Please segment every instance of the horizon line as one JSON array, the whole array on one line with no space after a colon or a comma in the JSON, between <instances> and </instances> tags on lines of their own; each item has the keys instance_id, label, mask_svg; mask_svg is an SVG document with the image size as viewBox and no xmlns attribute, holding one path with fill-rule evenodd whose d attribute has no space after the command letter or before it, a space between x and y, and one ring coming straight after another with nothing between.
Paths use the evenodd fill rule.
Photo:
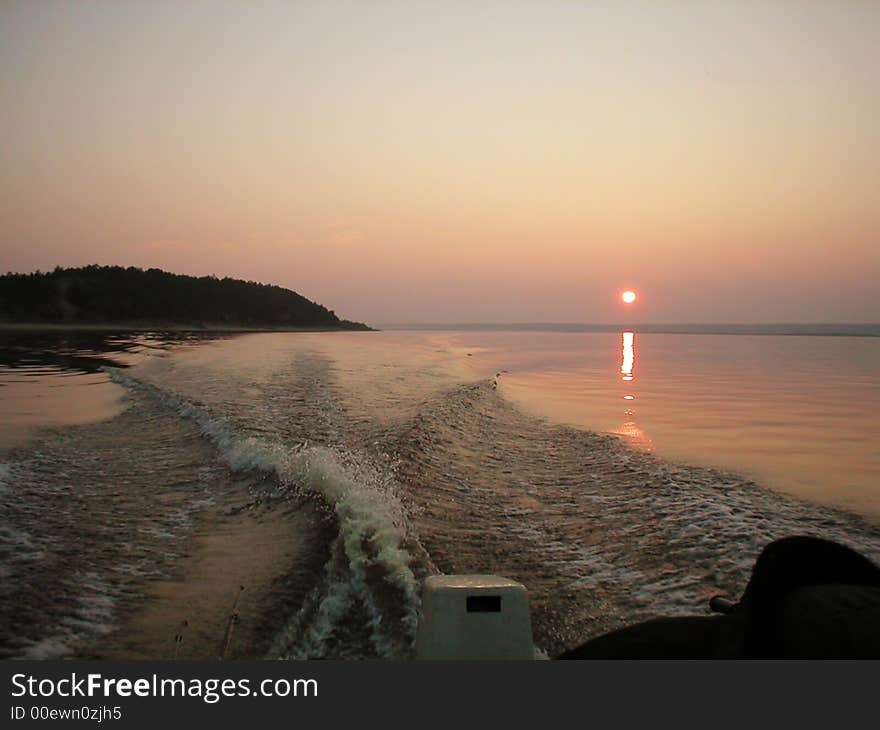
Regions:
<instances>
[{"instance_id":1,"label":"horizon line","mask_svg":"<svg viewBox=\"0 0 880 730\"><path fill-rule=\"evenodd\" d=\"M566 322L514 322L510 323L486 322L453 323L395 322L391 323L374 323L375 328L390 330L476 330L521 331L529 330L583 332L639 331L660 334L749 334L865 336L880 337L880 322L784 322L762 323L717 323L709 322L687 323L592 323Z\"/></svg>"}]
</instances>

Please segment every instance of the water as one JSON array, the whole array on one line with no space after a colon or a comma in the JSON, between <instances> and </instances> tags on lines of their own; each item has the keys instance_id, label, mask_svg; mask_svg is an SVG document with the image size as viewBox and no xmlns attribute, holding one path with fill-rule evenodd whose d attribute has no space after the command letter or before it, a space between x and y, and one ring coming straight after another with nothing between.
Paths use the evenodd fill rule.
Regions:
<instances>
[{"instance_id":1,"label":"water","mask_svg":"<svg viewBox=\"0 0 880 730\"><path fill-rule=\"evenodd\" d=\"M795 337L557 332L385 332L379 333L261 334L174 340L160 333L119 334L107 340L33 346L22 333L7 334L0 401L7 436L0 469L0 570L7 590L0 602L0 654L36 657L126 655L136 627L160 627L145 651L161 657L176 651L164 624L179 616L156 606L201 602L206 616L215 600L203 596L233 569L221 545L262 544L248 570L267 562L267 576L248 605L234 657L409 657L418 615L420 578L436 572L496 573L522 581L529 589L537 648L553 655L607 629L657 615L705 614L707 597L717 592L740 593L757 552L771 539L793 534L813 534L844 542L877 559L880 555L877 484L878 339L851 337ZM207 637L222 631L205 619L202 629ZM79 403L64 416L63 401Z\"/></svg>"},{"instance_id":2,"label":"water","mask_svg":"<svg viewBox=\"0 0 880 730\"><path fill-rule=\"evenodd\" d=\"M619 434L632 446L678 462L722 467L745 474L777 490L880 518L880 380L880 340L872 337L838 337L625 333L597 334L483 334L479 339L488 359L508 364L511 372L502 378L504 393L532 412L560 423Z\"/></svg>"}]
</instances>

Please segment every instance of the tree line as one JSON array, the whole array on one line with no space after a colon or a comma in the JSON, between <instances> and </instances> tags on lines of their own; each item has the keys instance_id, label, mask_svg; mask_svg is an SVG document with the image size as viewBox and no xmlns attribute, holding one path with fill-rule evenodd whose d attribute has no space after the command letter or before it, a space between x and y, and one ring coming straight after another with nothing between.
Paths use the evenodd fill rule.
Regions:
<instances>
[{"instance_id":1,"label":"tree line","mask_svg":"<svg viewBox=\"0 0 880 730\"><path fill-rule=\"evenodd\" d=\"M129 324L256 327L303 327L369 330L366 325L338 318L334 312L290 290L277 286L236 279L211 276L196 277L171 273L155 268L144 270L133 267L91 265L77 268L56 267L52 272L8 273L0 277L0 320L21 323L101 324L125 323Z\"/></svg>"}]
</instances>

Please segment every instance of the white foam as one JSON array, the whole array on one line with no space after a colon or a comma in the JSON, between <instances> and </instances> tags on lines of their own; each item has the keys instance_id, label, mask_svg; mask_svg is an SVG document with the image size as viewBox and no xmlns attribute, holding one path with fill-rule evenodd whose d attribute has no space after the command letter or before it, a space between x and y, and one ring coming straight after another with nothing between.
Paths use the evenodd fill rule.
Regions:
<instances>
[{"instance_id":1,"label":"white foam","mask_svg":"<svg viewBox=\"0 0 880 730\"><path fill-rule=\"evenodd\" d=\"M414 637L419 611L419 590L409 564L412 556L402 547L406 534L404 511L387 475L363 456L319 446L292 447L258 436L238 433L227 419L181 397L113 370L109 375L115 382L150 395L198 425L201 432L218 450L223 460L235 472L256 470L275 477L283 487L317 495L335 511L347 563L349 587L336 587L326 595L319 633L328 634L334 620L344 615L351 590L369 610L373 644L381 657L398 654L399 636L403 635L408 642ZM395 591L402 626L390 627L384 622L381 596L376 593L384 589ZM369 576L378 568L385 586L377 586Z\"/></svg>"},{"instance_id":2,"label":"white foam","mask_svg":"<svg viewBox=\"0 0 880 730\"><path fill-rule=\"evenodd\" d=\"M63 658L69 656L73 653L72 647L64 643L62 639L58 637L49 637L36 642L25 645L20 655L20 659L31 660L47 660Z\"/></svg>"}]
</instances>

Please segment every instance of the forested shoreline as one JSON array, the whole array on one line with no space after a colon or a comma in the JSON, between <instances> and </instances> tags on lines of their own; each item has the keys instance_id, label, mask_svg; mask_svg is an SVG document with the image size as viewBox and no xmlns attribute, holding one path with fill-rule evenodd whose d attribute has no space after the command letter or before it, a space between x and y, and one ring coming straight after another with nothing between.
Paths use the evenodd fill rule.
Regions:
<instances>
[{"instance_id":1,"label":"forested shoreline","mask_svg":"<svg viewBox=\"0 0 880 730\"><path fill-rule=\"evenodd\" d=\"M195 327L342 329L369 330L368 325L339 318L333 311L283 287L236 279L211 276L196 277L172 273L154 268L145 270L133 267L91 265L77 268L56 267L52 272L8 273L0 277L0 321L9 324L55 324L62 325L143 324L167 326L180 325Z\"/></svg>"}]
</instances>

